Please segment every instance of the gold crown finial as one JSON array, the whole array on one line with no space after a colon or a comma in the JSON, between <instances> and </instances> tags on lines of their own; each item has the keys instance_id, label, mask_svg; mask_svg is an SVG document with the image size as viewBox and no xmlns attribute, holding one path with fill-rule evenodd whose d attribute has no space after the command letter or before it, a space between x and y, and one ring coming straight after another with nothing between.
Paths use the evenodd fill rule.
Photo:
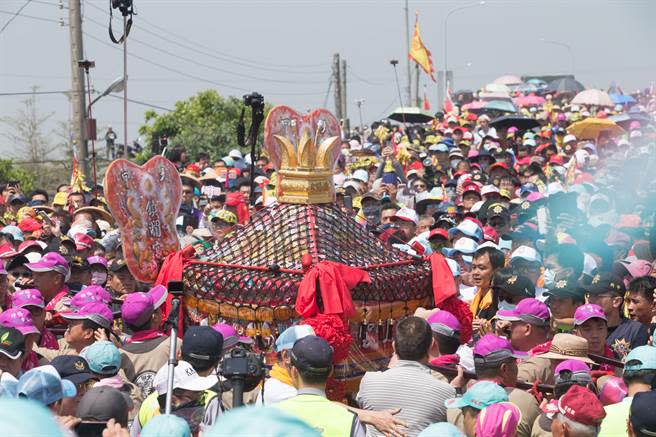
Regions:
<instances>
[{"instance_id":1,"label":"gold crown finial","mask_svg":"<svg viewBox=\"0 0 656 437\"><path fill-rule=\"evenodd\" d=\"M335 116L325 109L317 109L308 114L302 115L287 106L279 105L270 110L265 123L265 139L264 146L279 177L277 185L277 201L285 203L318 204L334 202L335 198L333 179L333 167L340 154L341 127Z\"/></svg>"}]
</instances>

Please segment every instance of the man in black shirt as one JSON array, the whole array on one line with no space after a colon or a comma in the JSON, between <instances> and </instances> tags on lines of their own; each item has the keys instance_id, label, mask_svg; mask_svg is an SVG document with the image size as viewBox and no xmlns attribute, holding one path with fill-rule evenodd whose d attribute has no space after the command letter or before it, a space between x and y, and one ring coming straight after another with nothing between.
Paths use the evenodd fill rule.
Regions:
<instances>
[{"instance_id":1,"label":"man in black shirt","mask_svg":"<svg viewBox=\"0 0 656 437\"><path fill-rule=\"evenodd\" d=\"M594 276L590 284L586 288L589 303L596 304L602 307L608 320L608 334L606 342L618 357L622 359L634 348L642 345L646 345L649 337L647 329L640 323L626 318L622 316L625 287L622 280L609 273L603 273Z\"/></svg>"}]
</instances>

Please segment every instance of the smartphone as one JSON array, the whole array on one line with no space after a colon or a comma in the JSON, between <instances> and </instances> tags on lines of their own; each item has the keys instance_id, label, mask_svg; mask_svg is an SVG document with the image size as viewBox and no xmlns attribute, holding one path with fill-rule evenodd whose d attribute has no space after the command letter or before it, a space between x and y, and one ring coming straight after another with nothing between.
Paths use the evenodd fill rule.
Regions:
<instances>
[{"instance_id":1,"label":"smartphone","mask_svg":"<svg viewBox=\"0 0 656 437\"><path fill-rule=\"evenodd\" d=\"M384 172L383 175L382 182L385 184L396 184L397 182L397 177L395 173L393 172Z\"/></svg>"},{"instance_id":2,"label":"smartphone","mask_svg":"<svg viewBox=\"0 0 656 437\"><path fill-rule=\"evenodd\" d=\"M53 224L53 222L45 211L39 211L38 214L43 220L46 223L52 226Z\"/></svg>"},{"instance_id":3,"label":"smartphone","mask_svg":"<svg viewBox=\"0 0 656 437\"><path fill-rule=\"evenodd\" d=\"M343 198L344 205L347 210L353 210L353 200L351 196L349 195L345 195Z\"/></svg>"}]
</instances>

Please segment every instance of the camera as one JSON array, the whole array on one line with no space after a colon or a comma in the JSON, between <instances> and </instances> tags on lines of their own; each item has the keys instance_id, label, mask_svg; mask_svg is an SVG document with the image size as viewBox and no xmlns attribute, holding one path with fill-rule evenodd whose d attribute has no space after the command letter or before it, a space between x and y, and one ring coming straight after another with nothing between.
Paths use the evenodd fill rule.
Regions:
<instances>
[{"instance_id":1,"label":"camera","mask_svg":"<svg viewBox=\"0 0 656 437\"><path fill-rule=\"evenodd\" d=\"M253 108L254 109L264 109L264 97L260 94L256 92L250 93L252 94L247 94L243 96L244 104Z\"/></svg>"},{"instance_id":2,"label":"camera","mask_svg":"<svg viewBox=\"0 0 656 437\"><path fill-rule=\"evenodd\" d=\"M233 407L237 407L243 405L243 393L254 390L265 376L265 368L263 356L258 354L247 352L243 347L235 347L228 356L223 359L220 365L219 374L225 378L226 380L223 386L223 391L233 390Z\"/></svg>"},{"instance_id":3,"label":"camera","mask_svg":"<svg viewBox=\"0 0 656 437\"><path fill-rule=\"evenodd\" d=\"M131 11L133 6L132 1L133 0L111 0L111 5L113 9L119 9L123 15L127 15L132 12Z\"/></svg>"}]
</instances>

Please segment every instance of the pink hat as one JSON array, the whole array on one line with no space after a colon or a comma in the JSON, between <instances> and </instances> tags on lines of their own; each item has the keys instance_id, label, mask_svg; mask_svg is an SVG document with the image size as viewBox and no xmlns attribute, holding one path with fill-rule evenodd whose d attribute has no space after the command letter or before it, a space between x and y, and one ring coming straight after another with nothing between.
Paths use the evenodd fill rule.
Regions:
<instances>
[{"instance_id":1,"label":"pink hat","mask_svg":"<svg viewBox=\"0 0 656 437\"><path fill-rule=\"evenodd\" d=\"M639 259L631 261L625 260L618 261L627 271L632 278L635 278L649 275L652 271L652 264L648 261Z\"/></svg>"},{"instance_id":2,"label":"pink hat","mask_svg":"<svg viewBox=\"0 0 656 437\"><path fill-rule=\"evenodd\" d=\"M569 359L563 361L556 366L554 373L557 375L561 373L559 372L565 371L569 371L573 373L582 372L586 372L590 375L590 369L586 363L580 360L574 359Z\"/></svg>"},{"instance_id":3,"label":"pink hat","mask_svg":"<svg viewBox=\"0 0 656 437\"><path fill-rule=\"evenodd\" d=\"M542 326L548 326L550 318L550 313L547 305L540 301L534 298L526 298L521 300L513 310L499 310L496 315L497 319L508 321L522 321L533 325Z\"/></svg>"},{"instance_id":4,"label":"pink hat","mask_svg":"<svg viewBox=\"0 0 656 437\"><path fill-rule=\"evenodd\" d=\"M245 336L240 336L235 328L231 325L224 323L218 323L212 326L213 329L221 334L223 338L223 350L226 351L234 347L239 343L246 344L253 344L253 339L249 337Z\"/></svg>"},{"instance_id":5,"label":"pink hat","mask_svg":"<svg viewBox=\"0 0 656 437\"><path fill-rule=\"evenodd\" d=\"M431 327L432 331L436 333L445 335L449 337L455 337L459 338L461 327L460 323L456 317L448 311L441 310L427 318L427 321Z\"/></svg>"},{"instance_id":6,"label":"pink hat","mask_svg":"<svg viewBox=\"0 0 656 437\"><path fill-rule=\"evenodd\" d=\"M476 436L483 437L512 437L516 435L517 427L522 417L521 412L517 406L510 402L498 402L482 409L477 418L475 428Z\"/></svg>"},{"instance_id":7,"label":"pink hat","mask_svg":"<svg viewBox=\"0 0 656 437\"><path fill-rule=\"evenodd\" d=\"M603 310L599 305L593 304L586 304L578 307L575 312L574 317L574 325L576 326L580 325L584 323L588 320L594 318L598 318L607 321L607 318Z\"/></svg>"},{"instance_id":8,"label":"pink hat","mask_svg":"<svg viewBox=\"0 0 656 437\"><path fill-rule=\"evenodd\" d=\"M14 328L20 331L23 335L34 334L38 334L41 332L35 327L30 313L28 310L21 308L10 308L1 313L0 314L0 325L7 327Z\"/></svg>"},{"instance_id":9,"label":"pink hat","mask_svg":"<svg viewBox=\"0 0 656 437\"><path fill-rule=\"evenodd\" d=\"M94 241L92 237L86 234L82 233L78 233L74 235L74 241L76 245L76 250L80 251L92 248L94 245Z\"/></svg>"},{"instance_id":10,"label":"pink hat","mask_svg":"<svg viewBox=\"0 0 656 437\"><path fill-rule=\"evenodd\" d=\"M34 247L38 247L40 252L41 251L45 250L47 246L44 242L37 240L27 240L25 241L19 245L18 249L18 253L21 254L23 253L30 248Z\"/></svg>"},{"instance_id":11,"label":"pink hat","mask_svg":"<svg viewBox=\"0 0 656 437\"><path fill-rule=\"evenodd\" d=\"M602 384L599 390L599 398L603 405L609 405L621 402L628 394L628 388L621 377L613 376L608 376Z\"/></svg>"},{"instance_id":12,"label":"pink hat","mask_svg":"<svg viewBox=\"0 0 656 437\"><path fill-rule=\"evenodd\" d=\"M56 252L48 252L37 262L24 264L27 268L34 272L44 272L55 271L65 276L65 280L68 280L70 276L70 268L68 263L63 256Z\"/></svg>"},{"instance_id":13,"label":"pink hat","mask_svg":"<svg viewBox=\"0 0 656 437\"><path fill-rule=\"evenodd\" d=\"M73 309L78 309L89 303L100 302L108 305L111 301L111 295L102 287L98 285L91 285L84 288L73 296L70 303L70 307Z\"/></svg>"},{"instance_id":14,"label":"pink hat","mask_svg":"<svg viewBox=\"0 0 656 437\"><path fill-rule=\"evenodd\" d=\"M45 304L44 299L41 293L38 289L18 289L12 296L12 307L17 308L23 308L29 306L35 306L40 308L44 308Z\"/></svg>"},{"instance_id":15,"label":"pink hat","mask_svg":"<svg viewBox=\"0 0 656 437\"><path fill-rule=\"evenodd\" d=\"M109 329L111 327L113 320L113 314L107 305L101 302L91 302L74 311L65 313L61 313L61 315L64 319L73 320L90 320L105 328Z\"/></svg>"},{"instance_id":16,"label":"pink hat","mask_svg":"<svg viewBox=\"0 0 656 437\"><path fill-rule=\"evenodd\" d=\"M525 358L528 354L513 349L509 340L492 334L486 334L485 336L481 337L475 345L473 350L475 362L480 361L487 364L494 363L498 363L512 357L517 358Z\"/></svg>"},{"instance_id":17,"label":"pink hat","mask_svg":"<svg viewBox=\"0 0 656 437\"><path fill-rule=\"evenodd\" d=\"M139 292L129 294L123 303L121 309L121 314L125 323L135 326L142 326L152 316L153 312L165 302L167 297L167 290L164 286L158 285L149 290L147 293Z\"/></svg>"},{"instance_id":18,"label":"pink hat","mask_svg":"<svg viewBox=\"0 0 656 437\"><path fill-rule=\"evenodd\" d=\"M101 256L93 256L87 258L87 261L90 266L96 264L102 265L106 268L108 267L108 263L107 259Z\"/></svg>"}]
</instances>

